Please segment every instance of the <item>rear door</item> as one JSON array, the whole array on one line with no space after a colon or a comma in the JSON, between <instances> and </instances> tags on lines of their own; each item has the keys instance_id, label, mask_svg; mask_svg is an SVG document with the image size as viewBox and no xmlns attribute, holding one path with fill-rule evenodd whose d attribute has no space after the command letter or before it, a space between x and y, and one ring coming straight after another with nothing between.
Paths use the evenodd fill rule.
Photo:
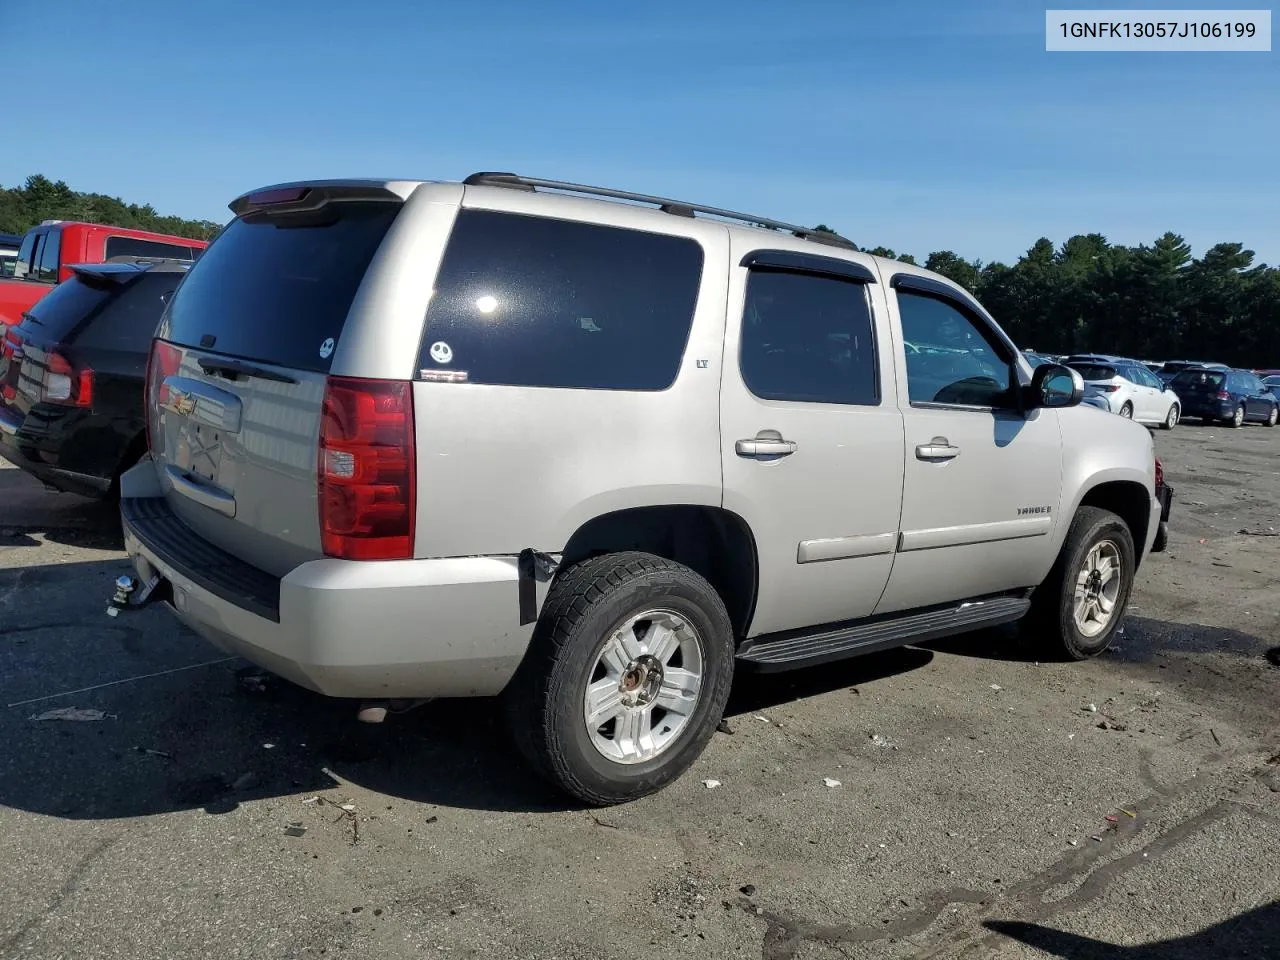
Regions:
<instances>
[{"instance_id":1,"label":"rear door","mask_svg":"<svg viewBox=\"0 0 1280 960\"><path fill-rule=\"evenodd\" d=\"M755 537L761 577L750 635L868 616L880 599L894 561L903 478L903 422L894 400L892 344L883 310L872 311L883 302L869 264L757 247L741 232L731 239L729 305L721 391L721 449L725 507L747 520Z\"/></svg>"},{"instance_id":2,"label":"rear door","mask_svg":"<svg viewBox=\"0 0 1280 960\"><path fill-rule=\"evenodd\" d=\"M299 564L322 555L317 499L318 434L327 375L362 279L402 205L398 199L331 200L317 209L273 208L244 214L229 224L191 269L174 294L159 330L150 375L158 405L152 411L151 452L170 506L185 523L210 542L270 573L282 576Z\"/></svg>"}]
</instances>

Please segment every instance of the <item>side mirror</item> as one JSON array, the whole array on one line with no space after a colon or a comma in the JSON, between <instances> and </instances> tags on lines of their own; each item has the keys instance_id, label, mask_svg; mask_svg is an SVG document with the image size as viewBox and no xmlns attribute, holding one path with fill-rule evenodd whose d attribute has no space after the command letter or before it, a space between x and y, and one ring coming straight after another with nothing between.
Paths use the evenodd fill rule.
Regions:
<instances>
[{"instance_id":1,"label":"side mirror","mask_svg":"<svg viewBox=\"0 0 1280 960\"><path fill-rule=\"evenodd\" d=\"M1026 388L1027 400L1026 406L1028 410L1039 408L1063 408L1077 405L1082 401L1084 393L1084 381L1079 372L1069 367L1057 364L1045 364L1036 368L1033 374L1031 384Z\"/></svg>"}]
</instances>

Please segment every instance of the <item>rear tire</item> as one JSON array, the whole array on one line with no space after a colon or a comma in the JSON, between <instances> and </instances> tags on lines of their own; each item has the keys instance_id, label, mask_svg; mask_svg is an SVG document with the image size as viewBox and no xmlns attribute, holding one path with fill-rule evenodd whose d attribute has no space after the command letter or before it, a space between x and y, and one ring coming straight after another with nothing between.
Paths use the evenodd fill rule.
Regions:
<instances>
[{"instance_id":1,"label":"rear tire","mask_svg":"<svg viewBox=\"0 0 1280 960\"><path fill-rule=\"evenodd\" d=\"M1025 627L1031 638L1050 656L1061 659L1082 660L1095 657L1105 651L1122 621L1133 584L1136 552L1131 532L1120 516L1101 508L1086 506L1077 511L1057 560L1046 579L1035 589Z\"/></svg>"},{"instance_id":2,"label":"rear tire","mask_svg":"<svg viewBox=\"0 0 1280 960\"><path fill-rule=\"evenodd\" d=\"M1177 403L1171 405L1167 416L1161 425L1161 429L1167 430L1171 430L1178 424L1180 417L1180 409Z\"/></svg>"},{"instance_id":3,"label":"rear tire","mask_svg":"<svg viewBox=\"0 0 1280 960\"><path fill-rule=\"evenodd\" d=\"M722 716L732 681L735 651L732 627L722 600L707 581L689 568L653 555L629 551L592 558L563 571L551 587L528 652L505 694L513 738L532 767L560 790L589 804L601 806L629 801L656 792L680 776L701 755Z\"/></svg>"},{"instance_id":4,"label":"rear tire","mask_svg":"<svg viewBox=\"0 0 1280 960\"><path fill-rule=\"evenodd\" d=\"M1238 428L1242 427L1245 421L1245 408L1242 403L1236 409L1231 419L1227 420L1227 426L1233 428Z\"/></svg>"},{"instance_id":5,"label":"rear tire","mask_svg":"<svg viewBox=\"0 0 1280 960\"><path fill-rule=\"evenodd\" d=\"M1133 418L1134 412L1132 404L1127 401L1120 409L1119 414L1122 418L1131 419Z\"/></svg>"},{"instance_id":6,"label":"rear tire","mask_svg":"<svg viewBox=\"0 0 1280 960\"><path fill-rule=\"evenodd\" d=\"M1266 427L1275 427L1280 417L1280 406L1273 405L1273 406L1267 420L1263 422Z\"/></svg>"}]
</instances>

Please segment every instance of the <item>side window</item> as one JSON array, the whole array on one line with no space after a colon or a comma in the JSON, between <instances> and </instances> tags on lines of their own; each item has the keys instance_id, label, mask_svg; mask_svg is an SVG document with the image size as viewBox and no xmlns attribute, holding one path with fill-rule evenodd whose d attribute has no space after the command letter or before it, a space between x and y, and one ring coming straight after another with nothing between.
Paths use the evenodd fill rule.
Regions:
<instances>
[{"instance_id":1,"label":"side window","mask_svg":"<svg viewBox=\"0 0 1280 960\"><path fill-rule=\"evenodd\" d=\"M123 236L111 236L106 239L105 250L105 259L109 260L115 257L160 258L187 260L192 259L191 248L183 245L171 244Z\"/></svg>"},{"instance_id":2,"label":"side window","mask_svg":"<svg viewBox=\"0 0 1280 960\"><path fill-rule=\"evenodd\" d=\"M1009 406L1011 366L1008 360L989 337L986 328L948 301L900 289L897 294L903 337L907 344L906 363L910 402L989 407Z\"/></svg>"},{"instance_id":3,"label":"side window","mask_svg":"<svg viewBox=\"0 0 1280 960\"><path fill-rule=\"evenodd\" d=\"M58 279L60 240L60 232L55 229L47 232L44 237L44 242L40 249L35 270L35 279L47 282L56 283Z\"/></svg>"},{"instance_id":4,"label":"side window","mask_svg":"<svg viewBox=\"0 0 1280 960\"><path fill-rule=\"evenodd\" d=\"M418 367L426 379L436 372L465 382L543 387L659 391L672 386L678 374L696 306L703 263L702 247L692 239L556 219L465 209L458 216L436 280L436 293L429 305Z\"/></svg>"},{"instance_id":5,"label":"side window","mask_svg":"<svg viewBox=\"0 0 1280 960\"><path fill-rule=\"evenodd\" d=\"M747 285L742 328L740 367L744 382L754 396L773 400L863 405L880 403L872 319L865 284L809 274L753 269Z\"/></svg>"},{"instance_id":6,"label":"side window","mask_svg":"<svg viewBox=\"0 0 1280 960\"><path fill-rule=\"evenodd\" d=\"M13 277L17 279L27 279L32 276L35 259L35 251L37 239L41 234L28 233L22 239L14 268Z\"/></svg>"}]
</instances>

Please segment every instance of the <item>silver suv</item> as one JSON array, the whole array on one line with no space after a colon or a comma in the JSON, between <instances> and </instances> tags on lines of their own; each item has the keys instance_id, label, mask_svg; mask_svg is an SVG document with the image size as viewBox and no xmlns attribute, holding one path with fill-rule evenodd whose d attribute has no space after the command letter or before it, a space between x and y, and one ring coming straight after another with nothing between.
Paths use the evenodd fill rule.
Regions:
<instances>
[{"instance_id":1,"label":"silver suv","mask_svg":"<svg viewBox=\"0 0 1280 960\"><path fill-rule=\"evenodd\" d=\"M149 457L123 478L121 507L127 548L139 575L116 598L127 608L161 598L200 636L285 678L325 694L368 701L502 695L523 753L556 785L588 803L622 802L662 788L698 758L720 720L735 669L776 671L1027 618L1034 641L1072 659L1104 651L1120 621L1137 569L1169 511L1148 431L1080 408L1080 375L1051 363L1032 371L986 311L957 285L917 267L866 255L840 236L676 201L504 174L478 174L461 183L351 180L287 184L249 193L230 204L235 216L176 289L156 336L148 371Z\"/></svg>"}]
</instances>

